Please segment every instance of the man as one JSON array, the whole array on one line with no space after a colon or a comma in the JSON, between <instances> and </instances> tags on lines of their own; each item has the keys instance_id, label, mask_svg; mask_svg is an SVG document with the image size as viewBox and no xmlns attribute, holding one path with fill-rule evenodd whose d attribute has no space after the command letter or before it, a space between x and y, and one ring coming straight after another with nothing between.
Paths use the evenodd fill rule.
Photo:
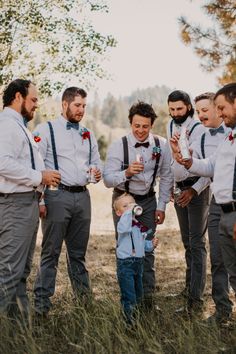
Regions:
<instances>
[{"instance_id":1,"label":"man","mask_svg":"<svg viewBox=\"0 0 236 354\"><path fill-rule=\"evenodd\" d=\"M3 105L4 109L0 116L0 313L4 313L10 315L17 315L20 313L27 318L29 311L29 307L28 298L26 292L26 280L30 273L38 226L39 213L38 202L40 194L36 189L43 184L52 185L56 186L60 181L60 174L56 171L44 171L44 165L38 151L38 147L33 138L29 130L24 126L24 121L28 122L33 119L34 112L38 104L37 92L35 86L28 80L17 79L11 82L6 88L3 94Z\"/></svg>"},{"instance_id":2,"label":"man","mask_svg":"<svg viewBox=\"0 0 236 354\"><path fill-rule=\"evenodd\" d=\"M236 150L235 146L236 132L236 83L231 83L218 90L214 98L215 104L217 108L219 116L223 119L226 126L232 128L228 135L218 147L214 154L205 159L199 160L193 157L187 161L183 161L179 152L177 137L171 138L171 144L174 155L178 162L184 165L191 172L203 176L209 176L214 177L212 184L212 189L216 202L221 208L221 216L219 230L221 248L225 266L230 276L230 283L236 293L236 205Z\"/></svg>"},{"instance_id":3,"label":"man","mask_svg":"<svg viewBox=\"0 0 236 354\"><path fill-rule=\"evenodd\" d=\"M49 298L54 294L57 268L63 240L65 240L67 251L67 261L68 273L75 296L86 296L90 289L89 278L85 263L85 257L90 231L91 213L90 196L86 186L88 182L90 165L100 166L100 161L97 143L92 133L80 124L85 112L87 94L82 88L70 87L65 90L62 96L62 115L54 121L41 124L35 130L41 138L39 147L47 169L54 168L61 172L61 182L56 191L50 188L46 189L44 197L45 206L41 206L42 226L43 235L41 261L34 287L35 301L35 312L46 317L52 305ZM97 182L101 179L101 172L97 167L94 171L94 176Z\"/></svg>"},{"instance_id":4,"label":"man","mask_svg":"<svg viewBox=\"0 0 236 354\"><path fill-rule=\"evenodd\" d=\"M143 208L143 212L139 219L148 229L153 229L148 239L152 239L156 228L156 224L163 224L165 217L165 208L170 199L171 190L173 183L173 179L170 168L170 153L166 139L159 136L155 137L150 131L157 116L151 105L143 102L139 102L131 107L129 111L129 119L131 127L131 132L125 137L114 142L108 150L107 159L104 170L104 183L109 188L114 188L113 195L113 199L127 191L133 196L136 202ZM154 252L145 254L143 281L145 303L151 306L155 287ZM154 190L156 176L160 177L158 202L157 203ZM113 208L113 220L116 227L118 220Z\"/></svg>"},{"instance_id":5,"label":"man","mask_svg":"<svg viewBox=\"0 0 236 354\"><path fill-rule=\"evenodd\" d=\"M174 203L179 223L182 240L185 250L186 265L187 263L185 289L180 294L187 298L187 308L179 308L176 313L181 313L186 311L190 314L196 313L202 310L203 300L203 293L205 288L206 276L206 259L205 236L207 225L207 220L209 205L209 180L204 178L200 178L193 174L189 175L186 170L183 172L183 166L172 163L172 169L175 178L176 186L181 189L181 194L178 198L178 202ZM177 132L181 133L181 129L187 129L188 135L188 139L190 147L197 138L206 130L199 122L193 118L194 110L189 96L185 91L175 90L168 97L168 104L170 115L172 118L168 124L167 129L168 140Z\"/></svg>"},{"instance_id":6,"label":"man","mask_svg":"<svg viewBox=\"0 0 236 354\"><path fill-rule=\"evenodd\" d=\"M223 261L219 238L219 226L221 210L220 206L216 204L214 196L213 195L210 205L208 219L208 233L210 249L211 270L212 276L212 297L215 303L216 309L215 313L207 319L208 323L214 323L216 322L220 324L227 322L231 315L232 309L232 303L229 298L229 289L228 274L225 268ZM217 115L214 100L215 93L208 92L199 95L195 99L195 103L196 111L200 120L205 127L209 129L196 141L192 144L193 156L201 159L212 155L220 144L224 141L229 129L224 124L222 118Z\"/></svg>"}]
</instances>

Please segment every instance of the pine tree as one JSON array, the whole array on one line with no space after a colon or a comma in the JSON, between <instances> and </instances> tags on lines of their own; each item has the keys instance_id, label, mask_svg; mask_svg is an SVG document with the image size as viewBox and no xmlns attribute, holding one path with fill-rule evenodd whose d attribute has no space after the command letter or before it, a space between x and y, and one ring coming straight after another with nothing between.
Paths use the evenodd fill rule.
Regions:
<instances>
[{"instance_id":1,"label":"pine tree","mask_svg":"<svg viewBox=\"0 0 236 354\"><path fill-rule=\"evenodd\" d=\"M203 11L214 20L214 27L204 29L198 25L191 24L184 16L179 19L181 27L181 35L183 42L187 45L192 45L196 54L201 58L201 66L206 70L210 72L222 67L223 71L222 74L218 79L221 85L229 82L236 81L236 0L212 0L207 2L203 7Z\"/></svg>"}]
</instances>

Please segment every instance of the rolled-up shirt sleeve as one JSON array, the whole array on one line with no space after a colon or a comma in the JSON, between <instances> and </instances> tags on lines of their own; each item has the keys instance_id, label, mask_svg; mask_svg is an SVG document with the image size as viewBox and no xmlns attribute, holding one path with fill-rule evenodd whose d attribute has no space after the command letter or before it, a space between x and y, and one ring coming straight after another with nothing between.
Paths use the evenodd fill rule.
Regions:
<instances>
[{"instance_id":1,"label":"rolled-up shirt sleeve","mask_svg":"<svg viewBox=\"0 0 236 354\"><path fill-rule=\"evenodd\" d=\"M24 135L16 129L15 125L11 124L5 120L0 122L0 176L19 185L23 185L29 187L37 187L41 183L42 179L42 173L33 169L30 165L29 150L28 143Z\"/></svg>"},{"instance_id":2,"label":"rolled-up shirt sleeve","mask_svg":"<svg viewBox=\"0 0 236 354\"><path fill-rule=\"evenodd\" d=\"M103 177L105 186L109 188L114 187L116 187L125 182L127 179L125 175L125 170L123 170L123 149L122 140L118 140L111 145L108 151L107 156L106 162L104 168Z\"/></svg>"}]
</instances>

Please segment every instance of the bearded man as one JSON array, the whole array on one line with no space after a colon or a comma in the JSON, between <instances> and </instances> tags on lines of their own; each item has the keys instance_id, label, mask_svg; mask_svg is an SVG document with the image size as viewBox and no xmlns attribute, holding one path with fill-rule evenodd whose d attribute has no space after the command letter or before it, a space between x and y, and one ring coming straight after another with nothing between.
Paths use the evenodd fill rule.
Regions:
<instances>
[{"instance_id":1,"label":"bearded man","mask_svg":"<svg viewBox=\"0 0 236 354\"><path fill-rule=\"evenodd\" d=\"M60 181L60 174L56 171L45 171L43 161L38 151L38 147L26 125L27 122L33 119L35 109L37 108L38 102L36 87L28 80L17 79L11 82L6 88L3 94L3 104L4 110L0 114L0 313L15 316L19 314L28 319L29 311L29 304L26 292L26 280L29 275L35 246L39 216L39 210L38 201L44 184L49 185L57 185Z\"/></svg>"}]
</instances>

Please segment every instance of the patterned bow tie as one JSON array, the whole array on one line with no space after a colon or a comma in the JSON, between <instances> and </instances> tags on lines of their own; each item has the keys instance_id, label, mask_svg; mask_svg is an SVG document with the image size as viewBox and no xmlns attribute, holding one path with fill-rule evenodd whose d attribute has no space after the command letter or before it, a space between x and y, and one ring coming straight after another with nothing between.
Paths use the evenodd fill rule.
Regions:
<instances>
[{"instance_id":1,"label":"patterned bow tie","mask_svg":"<svg viewBox=\"0 0 236 354\"><path fill-rule=\"evenodd\" d=\"M66 129L69 130L72 128L78 130L79 128L79 123L75 122L76 123L70 122L68 121L66 125Z\"/></svg>"},{"instance_id":2,"label":"patterned bow tie","mask_svg":"<svg viewBox=\"0 0 236 354\"><path fill-rule=\"evenodd\" d=\"M148 143L150 142L141 143L137 142L135 145L135 148L141 147L142 146L146 148L148 148L150 144Z\"/></svg>"},{"instance_id":3,"label":"patterned bow tie","mask_svg":"<svg viewBox=\"0 0 236 354\"><path fill-rule=\"evenodd\" d=\"M213 128L209 129L209 131L212 137L213 136L214 136L218 133L224 133L224 129L223 126L219 126L218 128Z\"/></svg>"}]
</instances>

